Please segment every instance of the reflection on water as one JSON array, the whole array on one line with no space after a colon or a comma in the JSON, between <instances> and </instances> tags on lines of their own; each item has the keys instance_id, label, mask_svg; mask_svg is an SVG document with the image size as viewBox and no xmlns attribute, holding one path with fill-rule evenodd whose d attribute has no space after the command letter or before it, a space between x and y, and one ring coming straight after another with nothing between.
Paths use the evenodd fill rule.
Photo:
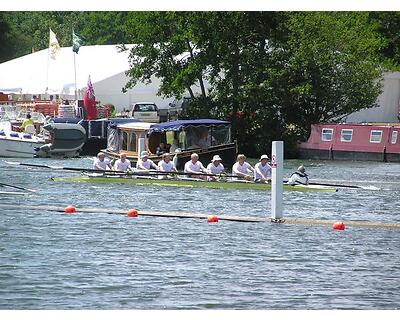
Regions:
<instances>
[{"instance_id":1,"label":"reflection on water","mask_svg":"<svg viewBox=\"0 0 400 320\"><path fill-rule=\"evenodd\" d=\"M48 205L66 206L71 203L83 207L200 212L204 213L261 216L270 215L270 192L235 190L187 189L118 185L94 185L50 182L49 177L73 175L77 173L11 166L0 160L0 181L38 190L36 194L21 197L0 196L0 203L15 204L16 210L3 210L0 216L0 309L358 309L395 309L400 307L400 239L398 230L370 229L349 227L343 232L335 232L325 226L306 226L242 223L221 221L216 224L207 224L204 220L142 217L131 219L117 215L77 213L73 215L43 211L18 210L18 204ZM341 190L336 193L284 192L284 214L293 217L400 222L400 164L352 162L314 162L304 162L312 180L340 181L346 184L365 184L383 187L381 191L355 190ZM90 167L91 159L59 160L33 159L25 162L43 163L63 166ZM300 161L285 161L285 177L299 166Z\"/></svg>"}]
</instances>

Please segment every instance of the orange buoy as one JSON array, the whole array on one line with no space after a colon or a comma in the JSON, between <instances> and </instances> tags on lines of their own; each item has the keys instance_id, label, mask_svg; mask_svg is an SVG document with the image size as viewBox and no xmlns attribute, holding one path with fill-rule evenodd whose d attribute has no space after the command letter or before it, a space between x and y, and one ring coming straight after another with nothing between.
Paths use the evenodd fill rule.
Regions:
<instances>
[{"instance_id":1,"label":"orange buoy","mask_svg":"<svg viewBox=\"0 0 400 320\"><path fill-rule=\"evenodd\" d=\"M131 209L127 212L127 216L130 217L137 217L138 215L138 211L135 209Z\"/></svg>"},{"instance_id":2,"label":"orange buoy","mask_svg":"<svg viewBox=\"0 0 400 320\"><path fill-rule=\"evenodd\" d=\"M71 214L75 212L76 212L76 208L72 205L70 205L68 206L64 209L65 214L66 213Z\"/></svg>"},{"instance_id":3,"label":"orange buoy","mask_svg":"<svg viewBox=\"0 0 400 320\"><path fill-rule=\"evenodd\" d=\"M218 217L215 215L212 215L208 216L207 220L209 223L213 223L218 222Z\"/></svg>"},{"instance_id":4,"label":"orange buoy","mask_svg":"<svg viewBox=\"0 0 400 320\"><path fill-rule=\"evenodd\" d=\"M345 230L345 226L343 222L335 222L333 225L333 229L336 230Z\"/></svg>"}]
</instances>

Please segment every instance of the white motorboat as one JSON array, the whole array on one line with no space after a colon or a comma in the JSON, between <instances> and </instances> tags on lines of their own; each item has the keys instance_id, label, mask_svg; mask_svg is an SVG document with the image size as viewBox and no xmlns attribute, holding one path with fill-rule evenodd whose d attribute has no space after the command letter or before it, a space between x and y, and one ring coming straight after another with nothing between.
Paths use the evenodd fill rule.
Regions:
<instances>
[{"instance_id":1,"label":"white motorboat","mask_svg":"<svg viewBox=\"0 0 400 320\"><path fill-rule=\"evenodd\" d=\"M39 148L46 144L46 140L42 137L40 137L32 133L24 132L17 132L12 130L12 123L8 121L0 122L0 157L6 157L29 158L33 158L36 154L35 148Z\"/></svg>"}]
</instances>

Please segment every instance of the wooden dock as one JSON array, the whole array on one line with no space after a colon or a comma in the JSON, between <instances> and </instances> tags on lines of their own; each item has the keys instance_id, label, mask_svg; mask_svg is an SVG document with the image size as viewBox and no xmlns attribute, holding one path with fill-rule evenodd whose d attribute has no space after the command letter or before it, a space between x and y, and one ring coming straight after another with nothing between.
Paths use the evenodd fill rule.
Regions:
<instances>
[{"instance_id":1,"label":"wooden dock","mask_svg":"<svg viewBox=\"0 0 400 320\"><path fill-rule=\"evenodd\" d=\"M331 220L311 219L301 218L285 217L277 221L273 221L270 217L237 216L227 215L217 215L219 221L247 222L250 223L261 223L263 222L296 225L318 225L331 226L338 220ZM138 216L162 217L173 218L180 218L203 219L207 220L210 214L173 211L166 212L162 211L152 211L138 210ZM384 228L400 230L400 223L391 223L367 221L353 221L349 220L345 221L341 220L345 225L345 226L373 228ZM64 213L66 207L54 206L24 205L16 205L0 204L1 209L17 210L18 209L56 212L60 212ZM76 213L91 213L110 214L127 215L128 209L124 210L120 209L104 208L84 208L76 207Z\"/></svg>"}]
</instances>

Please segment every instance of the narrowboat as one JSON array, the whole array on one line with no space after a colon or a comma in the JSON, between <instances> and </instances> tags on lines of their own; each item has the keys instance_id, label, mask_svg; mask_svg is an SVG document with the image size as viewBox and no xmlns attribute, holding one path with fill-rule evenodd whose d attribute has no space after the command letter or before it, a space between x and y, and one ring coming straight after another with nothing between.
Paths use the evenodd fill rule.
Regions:
<instances>
[{"instance_id":1,"label":"narrowboat","mask_svg":"<svg viewBox=\"0 0 400 320\"><path fill-rule=\"evenodd\" d=\"M369 161L400 162L400 143L399 139L400 123L386 124L378 124L368 123L364 124L344 123L320 123L311 125L311 132L307 141L299 144L300 158L312 159L331 160L348 160Z\"/></svg>"},{"instance_id":2,"label":"narrowboat","mask_svg":"<svg viewBox=\"0 0 400 320\"><path fill-rule=\"evenodd\" d=\"M161 154L157 154L157 148L162 142L166 147L166 152L170 152L178 169L183 169L185 163L190 160L191 153L197 153L201 162L206 166L211 160L213 156L217 154L222 158L224 166L229 168L234 164L237 151L237 146L236 141L231 142L231 126L229 122L220 120L208 119L199 119L197 120L178 120L169 122L157 123L134 122L111 125L108 127L107 148L102 150L110 159L117 159L122 152L126 153L133 166L138 161L139 150L143 147L139 146L140 138L144 138L144 144L142 151L147 151L150 159L156 163L161 160Z\"/></svg>"}]
</instances>

